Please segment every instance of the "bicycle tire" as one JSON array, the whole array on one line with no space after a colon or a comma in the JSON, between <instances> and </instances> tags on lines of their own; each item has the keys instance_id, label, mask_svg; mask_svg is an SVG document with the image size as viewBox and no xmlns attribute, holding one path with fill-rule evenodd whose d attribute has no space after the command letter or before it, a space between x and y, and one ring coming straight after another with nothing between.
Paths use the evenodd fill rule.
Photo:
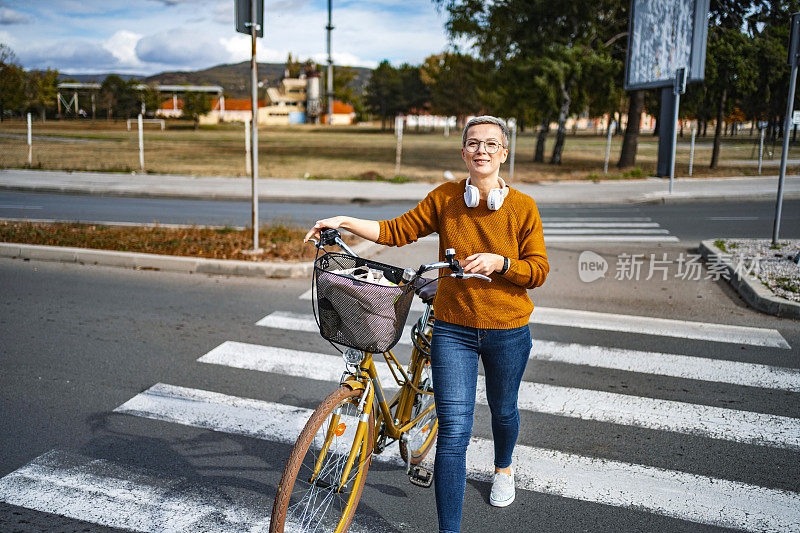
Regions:
<instances>
[{"instance_id":1,"label":"bicycle tire","mask_svg":"<svg viewBox=\"0 0 800 533\"><path fill-rule=\"evenodd\" d=\"M409 461L408 455L410 454L410 464L417 465L424 459L436 440L438 432L438 419L435 408L407 431L408 443L400 439L399 448L401 457L404 462ZM418 392L414 396L414 401L409 420L412 420L434 402L433 394L425 394ZM420 378L419 383L415 384L421 390L433 391L431 371L429 362L423 368Z\"/></svg>"},{"instance_id":2,"label":"bicycle tire","mask_svg":"<svg viewBox=\"0 0 800 533\"><path fill-rule=\"evenodd\" d=\"M345 487L350 489L345 495L335 489L342 474L341 470L352 446L358 419L357 406L364 392L341 386L326 398L314 412L306 424L294 446L280 481L271 516L270 533L281 533L285 531L327 531L346 532L351 522L360 498L372 456L374 440L374 413L371 405L366 436L366 453L361 452L357 455ZM317 462L321 444L325 440L332 415L337 408L341 408L340 417L345 417L345 422L339 422L319 474L315 480L311 482L311 475ZM342 428L342 434L338 434L338 428Z\"/></svg>"}]
</instances>

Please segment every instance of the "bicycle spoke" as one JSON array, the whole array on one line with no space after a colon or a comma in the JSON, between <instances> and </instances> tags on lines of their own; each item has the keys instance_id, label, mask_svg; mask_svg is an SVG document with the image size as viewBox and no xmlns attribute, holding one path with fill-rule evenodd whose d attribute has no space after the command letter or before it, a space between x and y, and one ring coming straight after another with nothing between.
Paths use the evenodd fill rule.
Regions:
<instances>
[{"instance_id":1,"label":"bicycle spoke","mask_svg":"<svg viewBox=\"0 0 800 533\"><path fill-rule=\"evenodd\" d=\"M286 516L287 523L304 532L329 531L333 530L345 516L354 490L359 490L358 477L371 457L371 450L365 457L361 448L356 455L354 464L343 484L342 479L352 446L356 444L360 447L363 443L354 443L359 420L355 399L350 399L338 405L318 427L302 460L299 465L292 496L288 504ZM341 427L341 434L334 432L327 446L326 441L334 412L338 415L337 430Z\"/></svg>"}]
</instances>

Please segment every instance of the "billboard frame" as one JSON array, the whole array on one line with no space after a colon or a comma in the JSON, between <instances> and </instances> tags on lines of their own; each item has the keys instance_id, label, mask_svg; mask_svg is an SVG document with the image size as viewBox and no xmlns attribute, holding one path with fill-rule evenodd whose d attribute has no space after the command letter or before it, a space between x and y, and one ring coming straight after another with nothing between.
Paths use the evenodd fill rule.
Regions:
<instances>
[{"instance_id":1,"label":"billboard frame","mask_svg":"<svg viewBox=\"0 0 800 533\"><path fill-rule=\"evenodd\" d=\"M687 83L704 81L706 52L708 28L708 13L710 0L694 0L694 10L692 20L692 43L689 57ZM629 83L631 56L631 49L633 44L633 28L635 17L635 5L638 0L631 0L628 31L628 46L626 52L625 80L624 87L626 91L674 86L675 72L662 80L652 81L633 84Z\"/></svg>"}]
</instances>

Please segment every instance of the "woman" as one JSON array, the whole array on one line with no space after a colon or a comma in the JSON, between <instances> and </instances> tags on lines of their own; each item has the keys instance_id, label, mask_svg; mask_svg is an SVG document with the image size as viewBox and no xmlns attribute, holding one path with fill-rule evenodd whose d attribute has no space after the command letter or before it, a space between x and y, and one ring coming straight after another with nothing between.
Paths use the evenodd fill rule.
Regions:
<instances>
[{"instance_id":1,"label":"woman","mask_svg":"<svg viewBox=\"0 0 800 533\"><path fill-rule=\"evenodd\" d=\"M489 116L472 118L463 129L461 154L469 172L468 179L443 184L432 191L414 208L397 218L381 222L340 216L318 221L305 237L306 241L326 228L342 228L362 237L384 245L402 246L434 232L439 234L440 260L446 248L454 248L465 271L491 276L492 282L475 279L461 280L447 277L440 280L434 304L436 318L433 331L431 365L439 426L434 471L435 492L440 533L459 532L466 481L466 451L472 432L479 357L483 359L488 404L490 408L494 443L495 466L490 503L501 508L514 502L515 492L512 453L519 433L518 391L532 345L528 324L533 306L526 289L542 286L549 270L539 213L532 198L506 185L499 175L500 165L506 161L509 132L503 120Z\"/></svg>"}]
</instances>

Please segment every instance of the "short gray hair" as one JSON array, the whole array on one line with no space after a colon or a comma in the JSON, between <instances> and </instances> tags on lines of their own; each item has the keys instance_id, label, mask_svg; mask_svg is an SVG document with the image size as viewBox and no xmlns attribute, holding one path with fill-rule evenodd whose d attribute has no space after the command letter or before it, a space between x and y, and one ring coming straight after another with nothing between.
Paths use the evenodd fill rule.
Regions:
<instances>
[{"instance_id":1,"label":"short gray hair","mask_svg":"<svg viewBox=\"0 0 800 533\"><path fill-rule=\"evenodd\" d=\"M468 121L464 128L462 135L462 146L465 146L469 129L474 126L484 124L490 124L498 126L502 132L503 140L503 146L507 147L509 144L510 131L505 121L497 117L486 115L474 117Z\"/></svg>"}]
</instances>

